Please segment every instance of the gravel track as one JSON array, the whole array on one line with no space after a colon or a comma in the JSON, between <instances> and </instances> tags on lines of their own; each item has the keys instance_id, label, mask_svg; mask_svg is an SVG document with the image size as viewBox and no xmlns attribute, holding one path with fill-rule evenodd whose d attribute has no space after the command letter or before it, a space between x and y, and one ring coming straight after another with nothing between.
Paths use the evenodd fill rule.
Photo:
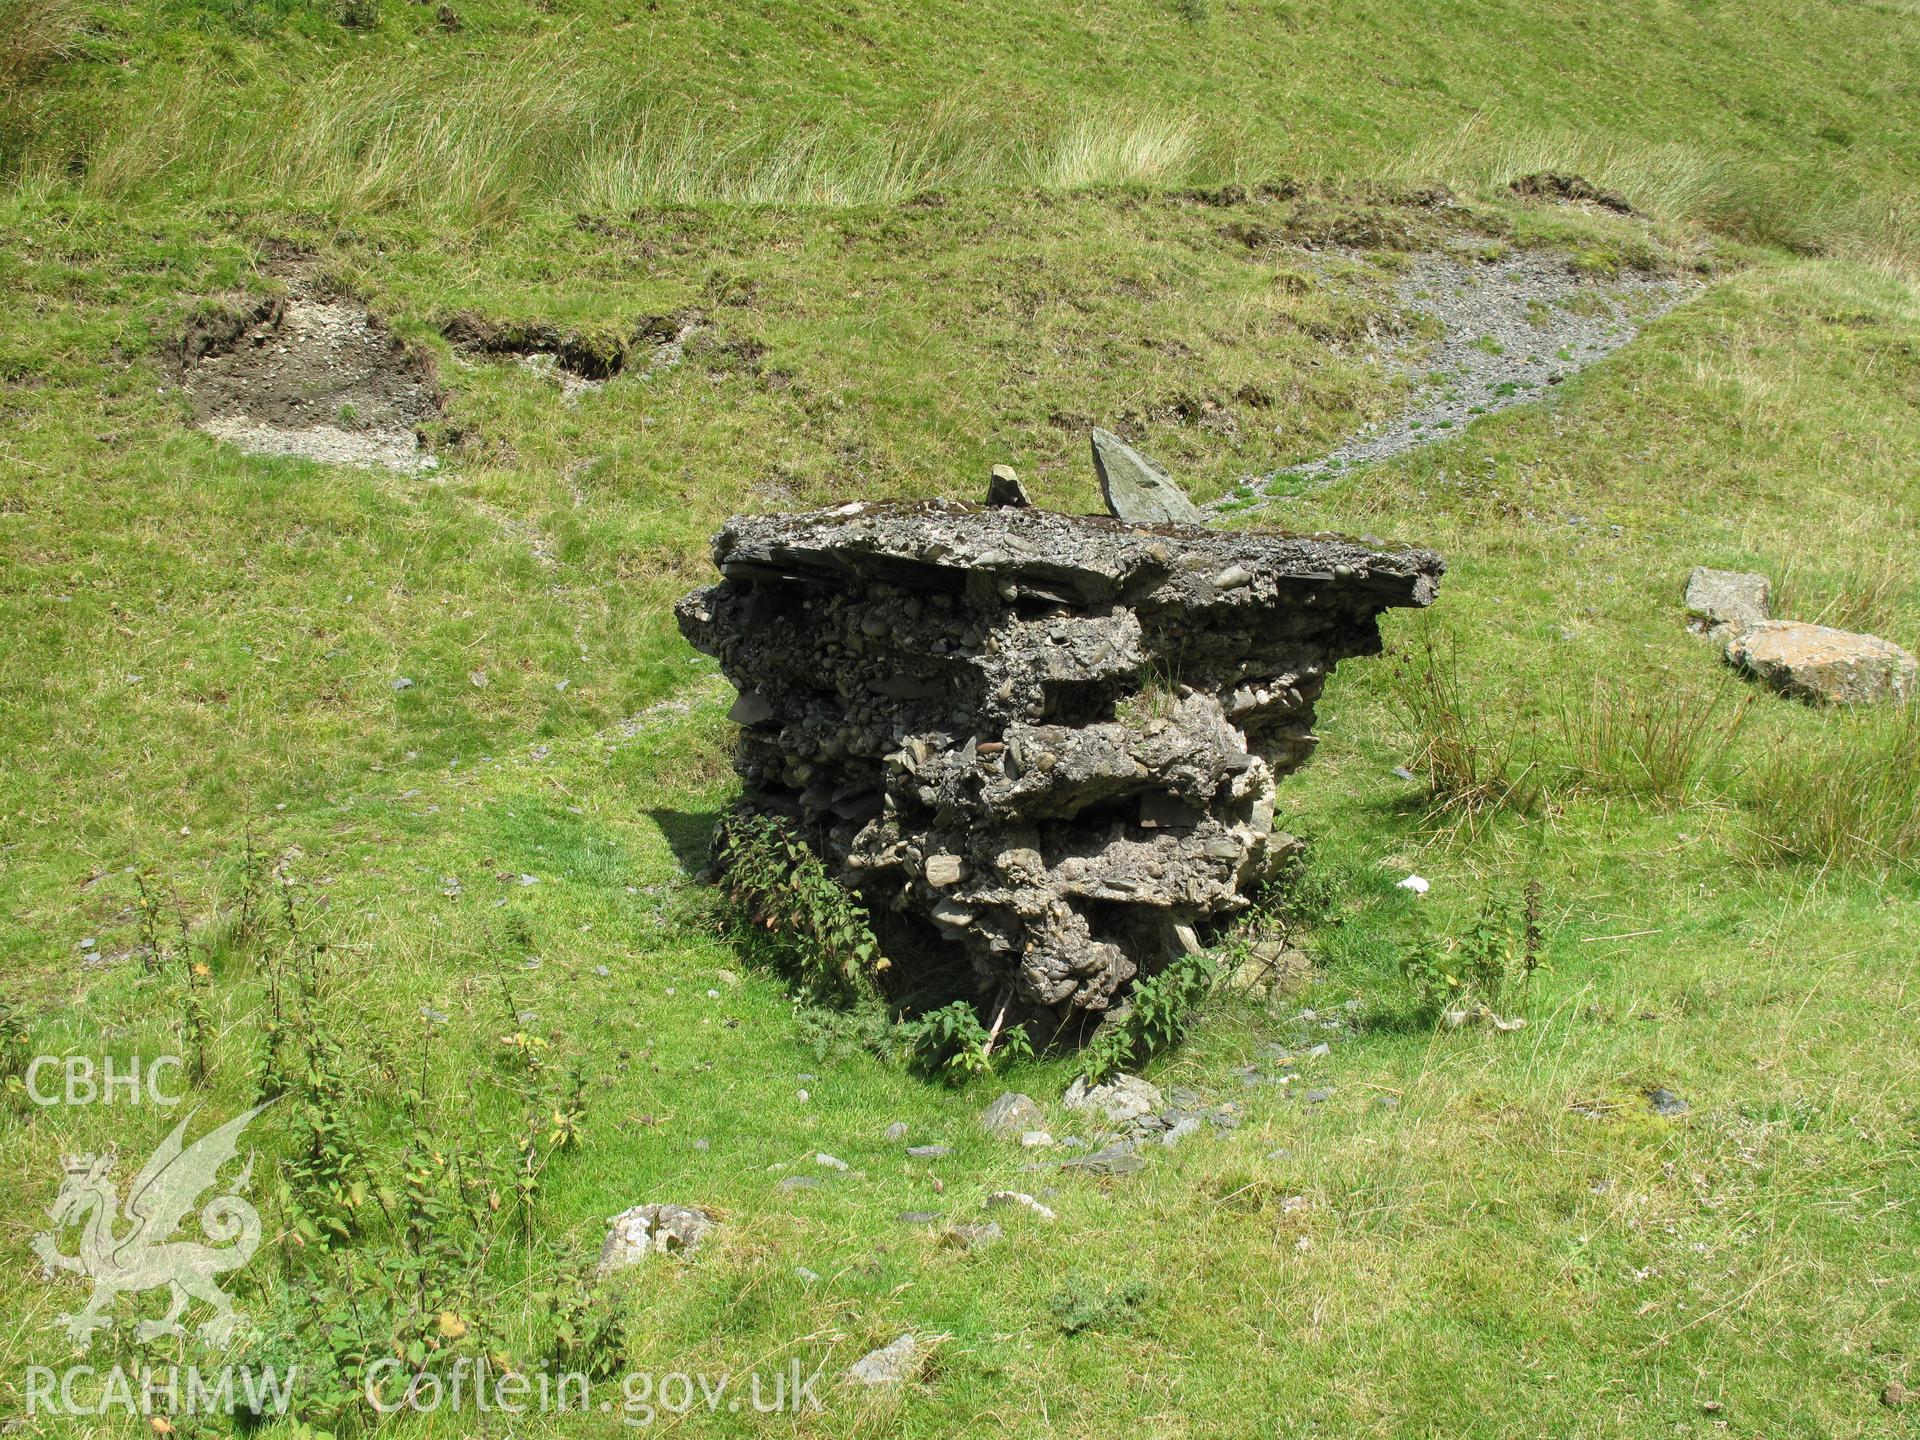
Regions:
<instances>
[{"instance_id":1,"label":"gravel track","mask_svg":"<svg viewBox=\"0 0 1920 1440\"><path fill-rule=\"evenodd\" d=\"M1440 251L1419 257L1395 287L1402 311L1438 322L1445 330L1440 340L1381 358L1385 366L1410 379L1409 404L1392 419L1362 429L1324 456L1249 482L1260 504L1269 485L1284 478L1292 483L1323 478L1350 465L1382 460L1451 438L1481 416L1542 399L1563 380L1626 345L1645 324L1695 293L1698 284L1680 279L1632 274L1603 279L1579 276L1560 255L1526 254L1491 262ZM1246 505L1245 492L1224 498L1229 509Z\"/></svg>"}]
</instances>

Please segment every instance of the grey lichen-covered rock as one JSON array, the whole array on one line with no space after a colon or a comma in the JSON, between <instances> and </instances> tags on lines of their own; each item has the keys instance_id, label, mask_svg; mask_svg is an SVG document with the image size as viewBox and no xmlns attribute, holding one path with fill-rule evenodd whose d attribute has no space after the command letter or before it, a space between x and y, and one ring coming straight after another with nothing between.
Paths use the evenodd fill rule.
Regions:
<instances>
[{"instance_id":1,"label":"grey lichen-covered rock","mask_svg":"<svg viewBox=\"0 0 1920 1440\"><path fill-rule=\"evenodd\" d=\"M676 611L682 632L754 700L734 757L749 807L791 817L835 874L863 899L895 960L935 945L962 946L985 993L1006 996L1008 1023L1105 1011L1136 977L1187 949L1197 930L1236 910L1297 846L1273 827L1276 782L1312 754L1314 707L1336 661L1378 652L1380 611L1431 603L1444 565L1436 554L1328 536L1228 532L938 501L848 505L803 515L735 517L713 543L722 583L683 598Z\"/></svg>"},{"instance_id":2,"label":"grey lichen-covered rock","mask_svg":"<svg viewBox=\"0 0 1920 1440\"><path fill-rule=\"evenodd\" d=\"M992 1134L1014 1133L1036 1128L1044 1124L1044 1116L1030 1097L1016 1092L1008 1092L1002 1094L983 1111L980 1120L982 1127Z\"/></svg>"},{"instance_id":3,"label":"grey lichen-covered rock","mask_svg":"<svg viewBox=\"0 0 1920 1440\"><path fill-rule=\"evenodd\" d=\"M1158 463L1152 460L1109 431L1096 427L1091 434L1092 453L1104 500L1115 519L1138 524L1175 523L1198 526L1205 523L1205 517Z\"/></svg>"},{"instance_id":4,"label":"grey lichen-covered rock","mask_svg":"<svg viewBox=\"0 0 1920 1440\"><path fill-rule=\"evenodd\" d=\"M907 1383L917 1376L925 1360L924 1348L913 1334L907 1332L885 1346L870 1352L846 1371L846 1379L852 1383L864 1386L889 1386Z\"/></svg>"},{"instance_id":5,"label":"grey lichen-covered rock","mask_svg":"<svg viewBox=\"0 0 1920 1440\"><path fill-rule=\"evenodd\" d=\"M1685 592L1689 629L1723 643L1770 619L1770 582L1765 575L1697 567L1689 575Z\"/></svg>"},{"instance_id":6,"label":"grey lichen-covered rock","mask_svg":"<svg viewBox=\"0 0 1920 1440\"><path fill-rule=\"evenodd\" d=\"M1162 1091L1140 1077L1121 1075L1090 1087L1084 1077L1077 1078L1064 1095L1062 1103L1069 1110L1089 1109L1102 1116L1112 1126L1125 1127L1138 1118L1159 1111L1165 1103Z\"/></svg>"},{"instance_id":7,"label":"grey lichen-covered rock","mask_svg":"<svg viewBox=\"0 0 1920 1440\"><path fill-rule=\"evenodd\" d=\"M597 1264L602 1275L632 1265L651 1254L689 1254L698 1249L717 1223L712 1213L702 1208L665 1204L643 1204L630 1209L613 1218Z\"/></svg>"},{"instance_id":8,"label":"grey lichen-covered rock","mask_svg":"<svg viewBox=\"0 0 1920 1440\"><path fill-rule=\"evenodd\" d=\"M1787 696L1808 701L1854 705L1907 700L1916 693L1916 658L1899 646L1878 637L1793 621L1766 621L1731 639L1726 651L1729 662Z\"/></svg>"}]
</instances>

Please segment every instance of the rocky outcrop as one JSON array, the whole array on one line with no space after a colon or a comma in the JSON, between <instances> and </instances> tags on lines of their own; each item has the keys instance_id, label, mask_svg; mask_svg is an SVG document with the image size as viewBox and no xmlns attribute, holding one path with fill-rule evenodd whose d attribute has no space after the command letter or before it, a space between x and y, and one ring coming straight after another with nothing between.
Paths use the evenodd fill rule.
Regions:
<instances>
[{"instance_id":1,"label":"rocky outcrop","mask_svg":"<svg viewBox=\"0 0 1920 1440\"><path fill-rule=\"evenodd\" d=\"M1906 700L1916 692L1916 659L1902 647L1881 638L1809 623L1771 618L1771 585L1766 575L1697 567L1689 574L1685 594L1689 629L1719 644L1728 663L1783 695L1809 702L1854 705Z\"/></svg>"},{"instance_id":2,"label":"rocky outcrop","mask_svg":"<svg viewBox=\"0 0 1920 1440\"><path fill-rule=\"evenodd\" d=\"M742 727L735 759L748 806L792 816L834 871L869 904L894 956L961 946L987 995L1002 997L1013 1018L1105 1011L1136 975L1197 944L1201 927L1241 906L1295 844L1273 828L1276 781L1312 755L1315 702L1338 660L1379 651L1378 613L1432 602L1443 564L1436 554L1323 535L1245 534L937 501L895 505L855 503L808 514L733 518L712 549L723 582L682 599L676 617L690 643L716 658L740 693L731 715Z\"/></svg>"},{"instance_id":3,"label":"rocky outcrop","mask_svg":"<svg viewBox=\"0 0 1920 1440\"><path fill-rule=\"evenodd\" d=\"M1724 644L1770 618L1771 587L1768 578L1762 574L1721 570L1701 566L1690 572L1685 591L1689 630Z\"/></svg>"},{"instance_id":4,"label":"rocky outcrop","mask_svg":"<svg viewBox=\"0 0 1920 1440\"><path fill-rule=\"evenodd\" d=\"M1807 701L1854 705L1907 700L1916 692L1916 658L1900 646L1879 638L1801 622L1765 621L1736 636L1727 646L1728 661L1782 694Z\"/></svg>"}]
</instances>

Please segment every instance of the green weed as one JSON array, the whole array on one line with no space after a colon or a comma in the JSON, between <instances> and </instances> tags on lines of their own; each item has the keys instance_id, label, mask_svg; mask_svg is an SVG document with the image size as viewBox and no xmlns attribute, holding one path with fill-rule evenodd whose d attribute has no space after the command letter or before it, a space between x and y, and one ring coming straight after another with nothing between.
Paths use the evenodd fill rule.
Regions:
<instances>
[{"instance_id":1,"label":"green weed","mask_svg":"<svg viewBox=\"0 0 1920 1440\"><path fill-rule=\"evenodd\" d=\"M996 1066L1033 1059L1034 1048L1023 1024L1004 1029L989 1027L982 1023L972 1004L961 999L899 1024L899 1035L914 1064L923 1070L940 1075L956 1085L993 1073Z\"/></svg>"},{"instance_id":2,"label":"green weed","mask_svg":"<svg viewBox=\"0 0 1920 1440\"><path fill-rule=\"evenodd\" d=\"M1218 959L1205 951L1178 957L1159 972L1135 982L1119 1008L1107 1015L1077 1059L1088 1080L1098 1082L1178 1043L1198 1017L1200 1008L1218 980Z\"/></svg>"},{"instance_id":3,"label":"green weed","mask_svg":"<svg viewBox=\"0 0 1920 1440\"><path fill-rule=\"evenodd\" d=\"M714 863L727 904L726 927L750 954L760 956L817 996L851 1002L875 995L877 980L890 966L868 924L866 911L828 874L818 857L786 823L770 816L742 814L723 822L714 839Z\"/></svg>"},{"instance_id":4,"label":"green weed","mask_svg":"<svg viewBox=\"0 0 1920 1440\"><path fill-rule=\"evenodd\" d=\"M1474 919L1453 936L1438 937L1423 924L1403 952L1400 967L1418 1015L1429 1021L1466 1007L1482 1007L1495 1014L1515 999L1517 992L1528 987L1542 965L1545 942L1541 890L1537 881L1528 881L1518 916L1511 904L1490 898L1482 904Z\"/></svg>"}]
</instances>

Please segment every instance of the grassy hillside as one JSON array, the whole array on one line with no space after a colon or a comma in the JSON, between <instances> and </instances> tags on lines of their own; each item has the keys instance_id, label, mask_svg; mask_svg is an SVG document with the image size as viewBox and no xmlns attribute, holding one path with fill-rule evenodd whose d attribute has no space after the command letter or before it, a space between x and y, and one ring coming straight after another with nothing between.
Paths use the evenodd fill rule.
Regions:
<instances>
[{"instance_id":1,"label":"grassy hillside","mask_svg":"<svg viewBox=\"0 0 1920 1440\"><path fill-rule=\"evenodd\" d=\"M390 0L191 0L83 10L69 0L9 0L13 12L74 29L77 85L26 152L29 175L71 177L100 198L193 197L339 214L400 208L487 222L536 206L616 210L653 200L845 204L897 200L920 190L987 184L1060 187L1273 178L1438 179L1470 187L1542 167L1573 169L1633 194L1646 208L1804 247L1833 243L1902 250L1911 242L1920 41L1910 8L1891 4L1465 3L1415 8L1372 0L1321 6L1205 0L1139 0L1060 7L829 6L478 0L445 9Z\"/></svg>"},{"instance_id":2,"label":"grassy hillside","mask_svg":"<svg viewBox=\"0 0 1920 1440\"><path fill-rule=\"evenodd\" d=\"M428 6L179 1L88 9L18 0L0 9L12 183L0 209L0 995L0 1054L186 1055L206 1062L193 1098L225 1117L295 1073L255 1132L268 1243L235 1290L265 1332L244 1354L308 1367L302 1423L344 1434L371 1426L357 1381L378 1355L591 1361L616 1373L825 1367L820 1415L659 1417L693 1433L950 1434L1906 1434L1919 1381L1912 958L1920 930L1914 714L1830 714L1753 694L1680 626L1679 587L1694 563L1767 570L1781 610L1920 643L1912 542L1920 501L1920 312L1909 251L1920 19L1902 5L1084 4L1064 9L459 3L453 30ZM1283 788L1284 826L1313 839L1307 879L1281 911L1317 970L1282 997L1221 995L1149 1076L1243 1106L1242 1119L1113 1180L1022 1171L1032 1155L977 1133L973 1117L1003 1087L1031 1092L1063 1136L1070 1054L952 1088L874 1052L877 1022L812 1007L728 940L694 871L732 790L727 689L672 631L669 603L708 576L706 537L727 514L860 496L979 495L989 464L1014 463L1046 505L1096 508L1084 426L1118 422L1203 498L1319 453L1400 402L1377 348L1421 338L1393 298L1410 254L1445 245L1690 277L1699 290L1618 354L1529 405L1231 521L1397 535L1449 555L1441 601L1329 685L1317 759ZM296 269L360 296L430 363L447 396L426 477L247 456L191 428L178 357L194 319L286 289ZM0 1296L0 1411L35 1434L152 1432L141 1418L25 1420L24 1370L71 1355L52 1323L86 1288L35 1274L30 1249L69 1153L119 1146L124 1181L178 1113L36 1106L0 1101ZM1514 999L1524 1031L1436 1030L1402 975L1404 957L1537 892L1547 964ZM570 395L535 369L455 348L442 333L462 313L608 336L691 310L707 327L681 364ZM580 1296L608 1216L643 1200L712 1205L724 1224L701 1255ZM831 1383L855 1357L907 1330L942 1338L919 1384L877 1397ZM1517 201L1505 182L1548 165L1622 189L1643 217ZM1045 1193L1055 1223L998 1213L1005 1239L969 1254L903 1213L970 1221L1005 1187ZM396 1434L605 1433L607 1416L389 1419ZM1297 1056L1297 1085L1243 1085L1277 1045ZM1505 804L1464 806L1466 767L1507 780ZM190 1353L120 1334L92 1362ZM951 1157L912 1160L882 1133L895 1119Z\"/></svg>"}]
</instances>

